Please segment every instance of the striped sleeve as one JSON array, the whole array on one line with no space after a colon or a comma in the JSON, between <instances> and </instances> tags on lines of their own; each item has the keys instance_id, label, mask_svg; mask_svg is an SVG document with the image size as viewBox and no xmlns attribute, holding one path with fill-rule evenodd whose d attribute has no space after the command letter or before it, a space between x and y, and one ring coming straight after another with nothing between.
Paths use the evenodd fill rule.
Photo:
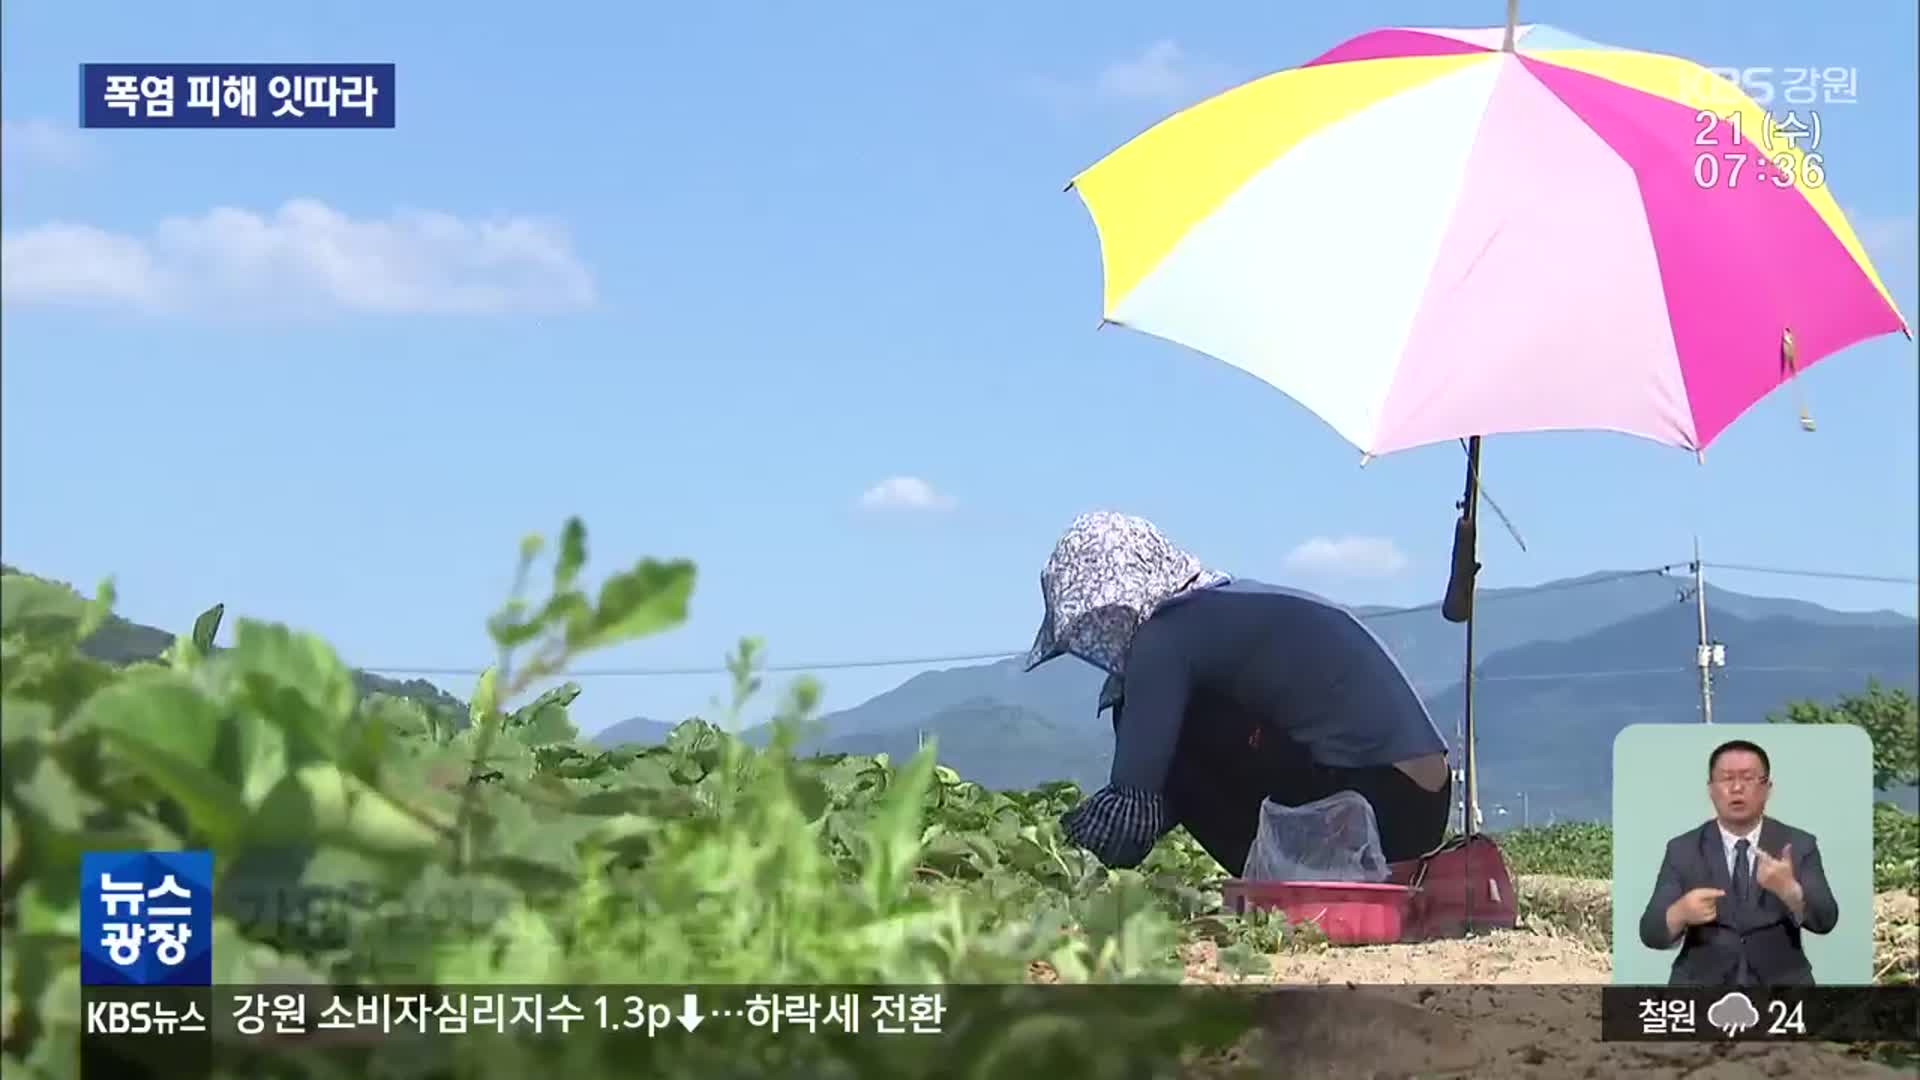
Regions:
<instances>
[{"instance_id":1,"label":"striped sleeve","mask_svg":"<svg viewBox=\"0 0 1920 1080\"><path fill-rule=\"evenodd\" d=\"M1109 786L1096 793L1061 818L1068 839L1091 852L1106 866L1113 868L1131 868L1143 861L1161 837L1171 830L1165 797L1157 791Z\"/></svg>"}]
</instances>

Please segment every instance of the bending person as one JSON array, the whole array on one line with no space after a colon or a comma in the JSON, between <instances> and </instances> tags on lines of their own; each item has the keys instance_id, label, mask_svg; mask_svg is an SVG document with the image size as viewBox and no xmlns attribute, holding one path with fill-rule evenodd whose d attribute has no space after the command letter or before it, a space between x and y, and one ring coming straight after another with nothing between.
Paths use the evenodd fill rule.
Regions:
<instances>
[{"instance_id":1,"label":"bending person","mask_svg":"<svg viewBox=\"0 0 1920 1080\"><path fill-rule=\"evenodd\" d=\"M1115 869L1138 865L1164 834L1181 825L1231 874L1242 875L1257 830L1263 799L1295 807L1347 789L1362 795L1374 811L1384 855L1390 863L1422 856L1441 845L1450 816L1452 780L1444 738L1386 647L1345 608L1306 593L1214 573L1139 517L1103 512L1081 515L1060 538L1041 575L1045 617L1025 664L1028 670L1061 655L1074 655L1109 673L1097 707L1112 710L1116 744L1109 784L1062 818L1069 838Z\"/></svg>"}]
</instances>

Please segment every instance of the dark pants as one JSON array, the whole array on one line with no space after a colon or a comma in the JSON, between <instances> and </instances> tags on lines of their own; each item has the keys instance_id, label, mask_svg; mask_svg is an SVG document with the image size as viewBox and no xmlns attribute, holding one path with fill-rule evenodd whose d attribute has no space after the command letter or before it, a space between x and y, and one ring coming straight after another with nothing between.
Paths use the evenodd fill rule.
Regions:
<instances>
[{"instance_id":1,"label":"dark pants","mask_svg":"<svg viewBox=\"0 0 1920 1080\"><path fill-rule=\"evenodd\" d=\"M1451 814L1452 779L1436 791L1428 791L1391 764L1354 769L1317 765L1301 746L1279 737L1256 722L1230 719L1231 714L1188 714L1170 771L1166 791L1174 818L1232 875L1241 875L1258 828L1261 803L1268 798L1283 806L1300 806L1348 789L1359 793L1373 808L1385 859L1391 863L1417 858L1440 846Z\"/></svg>"}]
</instances>

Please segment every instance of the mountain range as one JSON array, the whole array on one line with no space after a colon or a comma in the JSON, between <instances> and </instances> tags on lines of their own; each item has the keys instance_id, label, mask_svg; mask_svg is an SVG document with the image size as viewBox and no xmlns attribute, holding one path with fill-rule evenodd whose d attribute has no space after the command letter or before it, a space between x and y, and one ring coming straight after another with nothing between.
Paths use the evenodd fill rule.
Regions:
<instances>
[{"instance_id":1,"label":"mountain range","mask_svg":"<svg viewBox=\"0 0 1920 1080\"><path fill-rule=\"evenodd\" d=\"M1700 694L1694 660L1698 632L1696 607L1682 599L1675 579L1658 575L1597 574L1527 589L1485 590L1477 600L1475 710L1482 811L1508 803L1534 821L1607 818L1611 801L1613 738L1622 727L1639 722L1700 722ZM1064 657L1024 674L1015 660L925 672L859 705L821 717L818 734L800 744L803 751L912 754L925 736L936 739L941 762L991 787L1022 788L1055 779L1072 779L1089 790L1104 784L1113 746L1110 722L1093 711L1102 676L1086 664ZM1793 699L1827 701L1863 689L1870 679L1912 691L1920 680L1920 629L1914 619L1894 612L1840 612L1803 601L1747 595L1708 586L1711 638L1726 644L1726 666L1714 673L1714 720L1758 723ZM1395 653L1449 739L1456 738L1461 715L1464 630L1430 608L1394 609L1355 608ZM637 718L611 726L594 736L602 745L659 741L672 725ZM765 732L749 729L748 739L763 742Z\"/></svg>"},{"instance_id":2,"label":"mountain range","mask_svg":"<svg viewBox=\"0 0 1920 1080\"><path fill-rule=\"evenodd\" d=\"M81 645L81 651L97 660L112 664L126 664L155 659L173 644L176 635L172 632L131 621L117 615L110 615L102 626ZM456 717L465 718L469 712L467 704L424 679L398 680L363 671L353 672L360 694L381 693L414 699L430 705L452 710ZM26 574L26 572L0 562L0 574Z\"/></svg>"},{"instance_id":3,"label":"mountain range","mask_svg":"<svg viewBox=\"0 0 1920 1080\"><path fill-rule=\"evenodd\" d=\"M1475 700L1481 806L1511 805L1534 820L1606 818L1611 800L1613 738L1622 727L1639 722L1699 722L1701 702L1693 655L1698 632L1694 604L1681 602L1675 579L1658 575L1597 574L1526 589L1485 589L1477 599ZM1067 778L1090 790L1104 784L1112 756L1112 725L1093 711L1102 675L1076 659L1062 658L1025 673L1015 660L923 672L858 705L823 716L801 751L911 755L927 737L936 740L941 762L992 788L1023 788ZM1870 678L1912 692L1920 682L1920 625L1896 612L1840 612L1803 601L1747 595L1709 586L1710 635L1727 648L1726 665L1714 674L1714 720L1756 723L1794 699L1828 701L1863 689ZM1462 715L1463 630L1430 607L1354 609L1394 651L1450 740ZM114 616L82 646L88 654L116 664L157 657L173 642L173 633ZM466 717L467 704L424 679L400 681L356 670L360 690L409 697ZM601 745L661 742L674 725L643 717L618 722L592 736ZM746 739L764 744L766 729L749 729ZM1910 789L1893 795L1910 806L1917 796Z\"/></svg>"}]
</instances>

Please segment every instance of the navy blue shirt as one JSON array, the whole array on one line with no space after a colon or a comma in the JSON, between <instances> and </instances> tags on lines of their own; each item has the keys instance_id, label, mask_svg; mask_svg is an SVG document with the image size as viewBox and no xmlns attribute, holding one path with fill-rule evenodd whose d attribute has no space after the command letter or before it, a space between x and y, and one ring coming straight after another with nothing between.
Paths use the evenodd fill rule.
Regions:
<instances>
[{"instance_id":1,"label":"navy blue shirt","mask_svg":"<svg viewBox=\"0 0 1920 1080\"><path fill-rule=\"evenodd\" d=\"M1381 641L1346 608L1311 594L1253 581L1238 580L1184 594L1161 606L1137 631L1127 656L1122 703L1115 709L1116 743L1110 786L1152 792L1163 788L1183 723L1206 723L1210 717L1188 711L1195 697L1228 704L1302 746L1318 765L1354 768L1383 765L1446 751L1447 744L1407 677Z\"/></svg>"}]
</instances>

